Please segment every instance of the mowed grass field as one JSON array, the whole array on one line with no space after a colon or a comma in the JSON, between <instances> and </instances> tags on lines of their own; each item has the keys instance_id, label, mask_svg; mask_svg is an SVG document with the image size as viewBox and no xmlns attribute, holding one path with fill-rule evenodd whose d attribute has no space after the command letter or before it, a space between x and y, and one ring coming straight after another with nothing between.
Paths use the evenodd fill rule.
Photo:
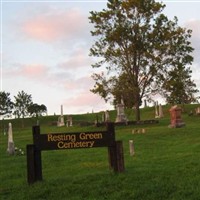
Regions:
<instances>
[{"instance_id":1,"label":"mowed grass field","mask_svg":"<svg viewBox=\"0 0 200 200\"><path fill-rule=\"evenodd\" d=\"M79 200L83 199L88 200L126 200L130 199L145 200L174 200L196 200L200 199L200 116L188 116L189 111L195 109L199 105L186 105L182 118L187 126L180 128L167 128L170 123L169 110L168 106L164 106L164 118L159 119L159 124L118 126L115 127L116 139L123 141L125 165L125 172L120 174L116 174L109 169L107 148L76 149L55 151L42 151L42 158L43 181L30 185L27 184L27 178L26 155L19 155L9 156L6 151L7 147L7 135L4 136L1 125L0 142L0 199L5 200L40 200L44 199L51 200ZM94 121L96 117L96 113L92 114L78 115L72 116L75 124L73 127L57 127L52 125L52 121L57 121L57 116L50 116L44 117L40 120L42 133L59 132L76 132L101 130L105 127L97 128L91 125L85 126L83 122L90 122ZM21 120L7 120L1 123L7 124L11 121L13 124L14 144L25 152L27 144L32 144L32 130L31 126L35 123L35 119L24 119L25 128L21 128ZM154 108L146 108L141 110L142 119L154 119ZM129 140L134 140L135 155L130 157L129 150ZM143 134L132 134L132 130L145 128L146 132ZM133 111L126 111L128 118L132 120L134 116ZM116 114L113 110L111 113L111 120L115 119ZM101 112L98 117L101 118Z\"/></svg>"}]
</instances>

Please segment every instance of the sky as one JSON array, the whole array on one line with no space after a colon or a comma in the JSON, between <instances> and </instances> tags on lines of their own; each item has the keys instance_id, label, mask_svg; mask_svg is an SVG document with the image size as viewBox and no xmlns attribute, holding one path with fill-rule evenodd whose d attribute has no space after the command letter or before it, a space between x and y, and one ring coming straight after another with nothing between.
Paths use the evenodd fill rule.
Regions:
<instances>
[{"instance_id":1,"label":"sky","mask_svg":"<svg viewBox=\"0 0 200 200\"><path fill-rule=\"evenodd\" d=\"M90 92L94 85L94 80L90 77L96 71L90 66L95 63L95 58L89 57L89 50L94 42L94 38L90 34L92 27L88 19L90 11L99 11L106 8L106 1L76 0L72 1L66 0L5 0L0 0L1 9L0 10L1 36L0 38L1 50L0 87L1 91L9 92L13 101L17 93L22 90L31 95L34 103L47 105L48 115L56 114L60 114L60 108L62 104L64 114L78 114L103 111L114 109L111 104L107 103L97 95ZM192 77L200 91L200 15L199 11L200 7L200 0L193 1L167 0L162 2L167 5L163 12L171 19L176 15L179 21L178 23L181 27L185 27L193 30L192 39L192 46L196 49L193 53L194 61L191 67L193 73Z\"/></svg>"}]
</instances>

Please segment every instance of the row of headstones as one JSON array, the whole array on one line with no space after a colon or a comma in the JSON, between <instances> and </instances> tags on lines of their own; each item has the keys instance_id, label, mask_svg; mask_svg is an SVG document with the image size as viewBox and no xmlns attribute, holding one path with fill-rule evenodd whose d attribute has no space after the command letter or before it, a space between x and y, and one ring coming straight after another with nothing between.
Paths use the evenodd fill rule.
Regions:
<instances>
[{"instance_id":1,"label":"row of headstones","mask_svg":"<svg viewBox=\"0 0 200 200\"><path fill-rule=\"evenodd\" d=\"M116 123L125 122L125 124L128 120L128 119L125 114L124 107L124 103L122 102L119 104L118 104L116 108L117 112L117 116L115 121ZM58 127L67 125L66 126L68 127L73 125L72 118L71 116L68 116L66 122L65 124L65 122L63 114L63 108L61 104L61 114L58 119L57 124ZM164 116L162 106L161 104L158 104L158 102L155 102L155 118L163 118ZM174 115L178 115L175 117L180 117L179 111L181 108L176 107L178 106L173 106L170 110L171 115L174 116L173 112L174 113L178 113ZM102 115L102 122L109 122L110 120L109 112L107 111L105 111ZM200 107L199 107L195 110L196 114L200 114ZM94 122L97 123L98 123L98 119Z\"/></svg>"},{"instance_id":2,"label":"row of headstones","mask_svg":"<svg viewBox=\"0 0 200 200\"><path fill-rule=\"evenodd\" d=\"M171 125L170 123L169 127L174 128L185 126L185 124L181 118L181 108L177 106L173 106L169 111L170 111L170 119ZM8 144L7 151L10 155L14 155L16 150L13 139L12 125L10 122L8 125ZM128 119L123 116L125 115L124 111L121 106L118 110L118 114L116 121L119 120L120 116L123 120L127 119L126 120ZM144 128L142 129L138 129L132 130L132 132L133 134L138 133L145 133L146 131ZM104 114L103 120L109 120L109 113L107 110ZM72 126L72 118L73 117L69 116L67 121L69 126ZM59 116L63 118L60 118L60 123L64 123L64 118L63 115ZM196 111L197 114L200 114L200 108L197 108ZM162 111L163 110L159 109L159 115L162 116ZM129 143L132 144L132 143L133 142ZM23 154L23 152L20 153ZM122 118L123 117L125 118Z\"/></svg>"},{"instance_id":3,"label":"row of headstones","mask_svg":"<svg viewBox=\"0 0 200 200\"><path fill-rule=\"evenodd\" d=\"M72 117L70 116L68 116L66 121L65 123L64 116L60 116L58 117L57 126L59 127L63 126L67 126L68 127L73 126L73 124Z\"/></svg>"},{"instance_id":4,"label":"row of headstones","mask_svg":"<svg viewBox=\"0 0 200 200\"><path fill-rule=\"evenodd\" d=\"M65 122L65 121L63 113L63 107L61 104L61 114L58 118L57 125L58 127L65 126L66 125L67 127L72 126L73 126L73 124L72 117L70 116L67 117L66 124Z\"/></svg>"},{"instance_id":5,"label":"row of headstones","mask_svg":"<svg viewBox=\"0 0 200 200\"><path fill-rule=\"evenodd\" d=\"M63 107L61 104L61 114L58 118L57 125L59 127L67 125L66 126L68 127L73 125L72 116L68 116L65 124L65 121L63 113ZM117 105L117 115L115 123L116 122L127 122L128 120L125 114L124 109L124 104L122 103ZM102 116L102 122L106 122L110 121L109 111L105 111Z\"/></svg>"}]
</instances>

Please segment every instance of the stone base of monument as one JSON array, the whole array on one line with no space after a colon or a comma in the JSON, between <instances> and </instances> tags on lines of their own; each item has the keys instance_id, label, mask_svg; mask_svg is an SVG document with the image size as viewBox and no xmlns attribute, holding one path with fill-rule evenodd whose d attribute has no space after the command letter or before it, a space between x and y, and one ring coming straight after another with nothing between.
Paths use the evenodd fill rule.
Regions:
<instances>
[{"instance_id":1,"label":"stone base of monument","mask_svg":"<svg viewBox=\"0 0 200 200\"><path fill-rule=\"evenodd\" d=\"M125 115L118 115L115 121L115 123L119 123L117 122L122 123L127 123L128 120L127 119Z\"/></svg>"},{"instance_id":2,"label":"stone base of monument","mask_svg":"<svg viewBox=\"0 0 200 200\"><path fill-rule=\"evenodd\" d=\"M114 122L115 126L131 125L144 125L148 124L148 125L152 124L156 124L159 123L159 120L151 119L153 120L148 120L134 121L119 122L115 122L115 124ZM106 122L102 122L104 123L95 123L95 126L99 127L100 126L105 126L106 124Z\"/></svg>"},{"instance_id":3,"label":"stone base of monument","mask_svg":"<svg viewBox=\"0 0 200 200\"><path fill-rule=\"evenodd\" d=\"M170 128L180 128L185 126L185 123L183 121L180 121L173 123L168 126Z\"/></svg>"},{"instance_id":4,"label":"stone base of monument","mask_svg":"<svg viewBox=\"0 0 200 200\"><path fill-rule=\"evenodd\" d=\"M57 126L60 127L65 126L65 123L57 122Z\"/></svg>"}]
</instances>

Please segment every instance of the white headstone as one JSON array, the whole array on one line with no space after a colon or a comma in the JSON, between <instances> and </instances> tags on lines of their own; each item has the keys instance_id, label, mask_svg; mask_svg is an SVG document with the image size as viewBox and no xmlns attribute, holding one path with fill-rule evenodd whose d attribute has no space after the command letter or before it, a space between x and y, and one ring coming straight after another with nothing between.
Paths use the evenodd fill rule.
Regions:
<instances>
[{"instance_id":1,"label":"white headstone","mask_svg":"<svg viewBox=\"0 0 200 200\"><path fill-rule=\"evenodd\" d=\"M155 104L155 118L159 118L158 103L156 101Z\"/></svg>"},{"instance_id":2,"label":"white headstone","mask_svg":"<svg viewBox=\"0 0 200 200\"><path fill-rule=\"evenodd\" d=\"M159 104L159 118L160 118L164 117L163 112L162 106L163 105Z\"/></svg>"},{"instance_id":3,"label":"white headstone","mask_svg":"<svg viewBox=\"0 0 200 200\"><path fill-rule=\"evenodd\" d=\"M13 138L12 125L10 122L8 125L8 146L7 151L9 154L10 155L14 155L15 151L14 143Z\"/></svg>"},{"instance_id":4,"label":"white headstone","mask_svg":"<svg viewBox=\"0 0 200 200\"><path fill-rule=\"evenodd\" d=\"M130 156L133 156L135 153L133 140L129 140L129 144Z\"/></svg>"},{"instance_id":5,"label":"white headstone","mask_svg":"<svg viewBox=\"0 0 200 200\"><path fill-rule=\"evenodd\" d=\"M197 107L196 110L196 114L199 115L200 113L200 107Z\"/></svg>"},{"instance_id":6,"label":"white headstone","mask_svg":"<svg viewBox=\"0 0 200 200\"><path fill-rule=\"evenodd\" d=\"M72 116L68 116L67 118L66 125L67 127L72 126L73 126Z\"/></svg>"},{"instance_id":7,"label":"white headstone","mask_svg":"<svg viewBox=\"0 0 200 200\"><path fill-rule=\"evenodd\" d=\"M119 103L117 106L117 117L115 122L127 122L127 120L124 110L124 104L122 100L120 105Z\"/></svg>"}]
</instances>

